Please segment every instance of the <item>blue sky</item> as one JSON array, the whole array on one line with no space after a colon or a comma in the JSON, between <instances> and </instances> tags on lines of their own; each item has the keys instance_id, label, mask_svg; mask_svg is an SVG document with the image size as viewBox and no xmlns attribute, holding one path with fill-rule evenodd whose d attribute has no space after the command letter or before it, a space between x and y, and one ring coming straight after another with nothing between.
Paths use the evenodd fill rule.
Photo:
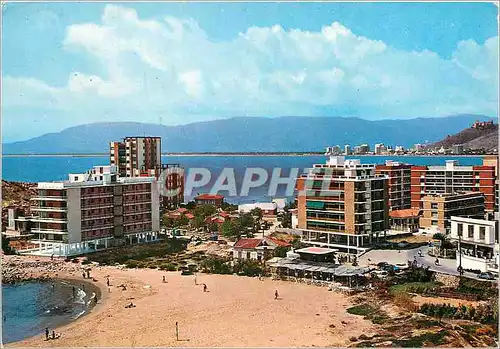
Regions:
<instances>
[{"instance_id":1,"label":"blue sky","mask_svg":"<svg viewBox=\"0 0 500 349\"><path fill-rule=\"evenodd\" d=\"M15 141L89 122L108 121L138 121L173 125L233 116L270 116L291 115L354 116L372 119L441 116L459 113L473 113L497 116L498 61L497 6L491 3L186 3L8 3L3 9L2 38L2 112L4 141Z\"/></svg>"}]
</instances>

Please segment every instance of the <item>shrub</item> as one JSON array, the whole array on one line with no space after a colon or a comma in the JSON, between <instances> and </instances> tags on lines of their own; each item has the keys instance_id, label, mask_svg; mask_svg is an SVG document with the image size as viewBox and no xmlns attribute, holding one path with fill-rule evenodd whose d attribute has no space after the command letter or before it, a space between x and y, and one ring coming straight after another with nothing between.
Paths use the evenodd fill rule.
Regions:
<instances>
[{"instance_id":1,"label":"shrub","mask_svg":"<svg viewBox=\"0 0 500 349\"><path fill-rule=\"evenodd\" d=\"M232 272L231 268L227 263L228 261L224 259L216 257L209 257L203 261L201 265L202 271L206 273L219 274L232 274Z\"/></svg>"},{"instance_id":2,"label":"shrub","mask_svg":"<svg viewBox=\"0 0 500 349\"><path fill-rule=\"evenodd\" d=\"M134 260L130 260L126 262L125 265L128 268L137 268L138 266L138 262Z\"/></svg>"},{"instance_id":3,"label":"shrub","mask_svg":"<svg viewBox=\"0 0 500 349\"><path fill-rule=\"evenodd\" d=\"M90 260L86 259L82 261L82 265L87 265L92 263Z\"/></svg>"},{"instance_id":4,"label":"shrub","mask_svg":"<svg viewBox=\"0 0 500 349\"><path fill-rule=\"evenodd\" d=\"M250 260L242 260L244 261L239 261L235 264L233 268L233 272L238 274L239 275L250 276L254 276L263 275L265 272L264 268L258 261Z\"/></svg>"}]
</instances>

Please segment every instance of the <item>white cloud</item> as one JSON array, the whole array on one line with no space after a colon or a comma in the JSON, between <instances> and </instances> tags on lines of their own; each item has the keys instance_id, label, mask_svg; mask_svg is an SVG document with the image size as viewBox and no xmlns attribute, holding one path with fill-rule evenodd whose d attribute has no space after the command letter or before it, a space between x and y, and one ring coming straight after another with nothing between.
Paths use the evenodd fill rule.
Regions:
<instances>
[{"instance_id":1,"label":"white cloud","mask_svg":"<svg viewBox=\"0 0 500 349\"><path fill-rule=\"evenodd\" d=\"M359 36L338 22L325 26L320 31L285 30L279 25L268 27L251 27L231 40L213 42L194 20L169 17L154 20L141 18L135 10L115 5L107 5L99 23L81 23L68 26L63 45L82 54L89 55L101 64L95 72L68 72L68 86L54 87L33 79L9 77L4 80L4 106L34 106L66 110L71 115L91 107L93 113L85 112L88 121L129 119L150 122L162 117L164 123L182 123L198 120L204 115L208 118L238 115L323 115L325 108L341 115L346 110L356 110L353 115L371 117L398 117L431 116L471 112L497 116L498 56L498 37L489 38L484 44L469 40L458 42L450 60L430 51L408 52L395 49L383 42Z\"/></svg>"}]
</instances>

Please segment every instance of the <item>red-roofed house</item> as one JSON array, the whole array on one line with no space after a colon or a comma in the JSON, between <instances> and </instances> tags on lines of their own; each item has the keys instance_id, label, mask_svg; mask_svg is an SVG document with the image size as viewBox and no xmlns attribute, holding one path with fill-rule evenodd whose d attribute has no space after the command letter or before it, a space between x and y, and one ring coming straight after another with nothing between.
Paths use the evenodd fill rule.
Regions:
<instances>
[{"instance_id":1,"label":"red-roofed house","mask_svg":"<svg viewBox=\"0 0 500 349\"><path fill-rule=\"evenodd\" d=\"M406 232L410 232L411 233L419 231L419 219L421 210L418 208L409 208L411 209L394 210L390 212L390 218L391 230Z\"/></svg>"},{"instance_id":2,"label":"red-roofed house","mask_svg":"<svg viewBox=\"0 0 500 349\"><path fill-rule=\"evenodd\" d=\"M216 207L220 207L224 201L224 197L223 195L211 194L202 194L195 197L194 200L197 205L215 205Z\"/></svg>"},{"instance_id":3,"label":"red-roofed house","mask_svg":"<svg viewBox=\"0 0 500 349\"><path fill-rule=\"evenodd\" d=\"M260 261L267 258L273 255L274 248L281 247L291 247L290 243L274 238L244 238L240 239L234 244L233 249L233 259L251 259Z\"/></svg>"}]
</instances>

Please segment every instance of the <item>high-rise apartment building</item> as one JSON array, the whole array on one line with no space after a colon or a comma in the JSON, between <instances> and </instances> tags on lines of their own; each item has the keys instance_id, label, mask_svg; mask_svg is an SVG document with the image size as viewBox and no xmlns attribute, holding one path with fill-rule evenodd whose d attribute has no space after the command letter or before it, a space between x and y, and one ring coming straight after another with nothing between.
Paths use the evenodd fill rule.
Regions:
<instances>
[{"instance_id":1,"label":"high-rise apartment building","mask_svg":"<svg viewBox=\"0 0 500 349\"><path fill-rule=\"evenodd\" d=\"M487 212L493 212L495 205L495 179L496 181L495 167L491 166L459 166L457 161L453 160L447 160L445 166L412 166L411 171L411 206L422 208L423 197L430 194L449 194L466 191L479 192L483 193L485 198L485 208Z\"/></svg>"},{"instance_id":2,"label":"high-rise apartment building","mask_svg":"<svg viewBox=\"0 0 500 349\"><path fill-rule=\"evenodd\" d=\"M110 163L117 166L120 176L125 177L153 176L158 177L161 169L161 137L125 137L122 142L110 142Z\"/></svg>"},{"instance_id":3,"label":"high-rise apartment building","mask_svg":"<svg viewBox=\"0 0 500 349\"><path fill-rule=\"evenodd\" d=\"M495 215L494 219L499 220L499 215L498 215L500 207L500 175L499 160L499 156L497 155L487 155L483 157L483 166L487 166L494 167L495 171L495 202L494 211Z\"/></svg>"},{"instance_id":4,"label":"high-rise apartment building","mask_svg":"<svg viewBox=\"0 0 500 349\"><path fill-rule=\"evenodd\" d=\"M382 175L388 175L389 208L391 210L402 210L411 208L411 165L400 163L389 160L383 165L376 165L376 173Z\"/></svg>"},{"instance_id":5,"label":"high-rise apartment building","mask_svg":"<svg viewBox=\"0 0 500 349\"><path fill-rule=\"evenodd\" d=\"M180 204L184 202L184 169L178 164L166 164L162 166L161 174L162 172L162 179L158 185L164 185L166 192L162 195L161 200L162 207L169 208L177 208Z\"/></svg>"},{"instance_id":6,"label":"high-rise apartment building","mask_svg":"<svg viewBox=\"0 0 500 349\"><path fill-rule=\"evenodd\" d=\"M296 186L297 191L298 229L302 231L302 242L315 246L336 248L341 252L357 254L367 249L372 242L372 238L385 231L389 227L388 204L388 180L386 176L375 174L375 165L361 164L359 160L347 160L342 156L334 156L328 153L330 157L326 164L317 164L303 175L297 179Z\"/></svg>"},{"instance_id":7,"label":"high-rise apartment building","mask_svg":"<svg viewBox=\"0 0 500 349\"><path fill-rule=\"evenodd\" d=\"M159 191L155 177L122 178L118 175L116 166L96 166L89 172L82 174L70 174L68 181L38 183L38 195L32 199L31 211L34 216L27 217L31 222L31 228L32 240L40 244L40 250L50 248L55 255L69 255L87 252L93 249L105 248L113 245L113 240L120 238L124 239L132 243L142 239L154 238L160 227L159 202Z\"/></svg>"}]
</instances>

